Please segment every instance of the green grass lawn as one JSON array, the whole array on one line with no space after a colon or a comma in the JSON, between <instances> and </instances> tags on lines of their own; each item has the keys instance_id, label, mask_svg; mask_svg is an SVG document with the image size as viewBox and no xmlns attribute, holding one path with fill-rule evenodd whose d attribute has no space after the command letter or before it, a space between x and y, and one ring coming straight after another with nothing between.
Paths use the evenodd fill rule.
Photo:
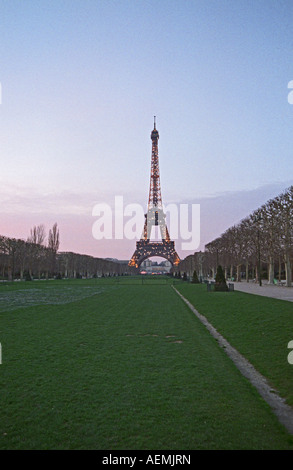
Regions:
<instances>
[{"instance_id":1,"label":"green grass lawn","mask_svg":"<svg viewBox=\"0 0 293 470\"><path fill-rule=\"evenodd\" d=\"M273 388L276 388L289 405L293 406L293 366L288 363L287 357L289 353L288 342L293 339L293 302L286 301L233 291L229 293L219 292L208 292L205 285L180 284L177 288L195 307L198 311L208 319L217 330L263 374L269 381Z\"/></svg>"},{"instance_id":2,"label":"green grass lawn","mask_svg":"<svg viewBox=\"0 0 293 470\"><path fill-rule=\"evenodd\" d=\"M118 282L114 279L58 281L38 281L0 285L0 341L2 345L2 364L0 368L1 401L0 422L0 449L125 449L168 450L217 449L293 449L293 439L280 424L267 405L171 287L170 282ZM182 285L180 289L184 295L191 296L198 310L197 300L201 299L201 308L207 300L202 286ZM245 331L246 343L255 341Z\"/></svg>"}]
</instances>

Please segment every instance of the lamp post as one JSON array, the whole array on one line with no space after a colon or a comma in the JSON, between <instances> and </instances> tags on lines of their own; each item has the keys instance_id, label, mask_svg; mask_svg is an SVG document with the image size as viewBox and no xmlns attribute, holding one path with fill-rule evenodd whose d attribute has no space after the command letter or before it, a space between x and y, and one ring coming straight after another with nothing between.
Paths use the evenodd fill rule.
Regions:
<instances>
[{"instance_id":1,"label":"lamp post","mask_svg":"<svg viewBox=\"0 0 293 470\"><path fill-rule=\"evenodd\" d=\"M257 238L258 256L258 271L259 285L262 286L261 271L261 265L260 246L260 230L259 223L262 219L261 215L259 214L255 216L254 221L257 225Z\"/></svg>"}]
</instances>

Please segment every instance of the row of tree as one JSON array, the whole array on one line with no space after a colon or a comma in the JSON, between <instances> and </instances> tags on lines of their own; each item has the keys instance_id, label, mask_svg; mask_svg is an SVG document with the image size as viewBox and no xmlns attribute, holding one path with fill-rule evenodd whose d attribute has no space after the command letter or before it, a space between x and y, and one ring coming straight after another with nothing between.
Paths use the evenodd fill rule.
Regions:
<instances>
[{"instance_id":1,"label":"row of tree","mask_svg":"<svg viewBox=\"0 0 293 470\"><path fill-rule=\"evenodd\" d=\"M131 270L126 263L122 263L95 257L69 252L58 252L60 243L60 235L56 222L53 227L49 231L46 243L46 234L44 225L35 226L31 229L29 237L25 240L0 236L0 278L11 280L18 278L23 279L62 277L91 277L127 274L130 274Z\"/></svg>"},{"instance_id":2,"label":"row of tree","mask_svg":"<svg viewBox=\"0 0 293 470\"><path fill-rule=\"evenodd\" d=\"M263 277L267 277L269 285L284 279L287 286L291 286L292 281L293 237L293 185L291 187L253 212L239 223L229 228L217 238L206 245L204 253L200 252L183 259L177 269L192 273L195 268L201 277L215 277L216 269L219 264L223 267L226 279L231 278L239 282L243 277L247 280L252 279L259 281Z\"/></svg>"}]
</instances>

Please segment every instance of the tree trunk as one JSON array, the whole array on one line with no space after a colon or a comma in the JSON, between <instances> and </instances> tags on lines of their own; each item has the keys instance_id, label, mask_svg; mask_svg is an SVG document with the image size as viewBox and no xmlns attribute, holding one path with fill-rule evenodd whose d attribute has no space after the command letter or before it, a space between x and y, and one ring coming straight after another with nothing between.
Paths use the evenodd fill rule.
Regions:
<instances>
[{"instance_id":1,"label":"tree trunk","mask_svg":"<svg viewBox=\"0 0 293 470\"><path fill-rule=\"evenodd\" d=\"M249 282L249 264L247 259L246 262L246 282Z\"/></svg>"},{"instance_id":2,"label":"tree trunk","mask_svg":"<svg viewBox=\"0 0 293 470\"><path fill-rule=\"evenodd\" d=\"M273 285L274 283L274 258L271 256L270 255L268 266L268 284Z\"/></svg>"},{"instance_id":3,"label":"tree trunk","mask_svg":"<svg viewBox=\"0 0 293 470\"><path fill-rule=\"evenodd\" d=\"M285 260L285 264L286 280L286 285L287 287L291 287L292 278L291 277L291 268L290 257L289 253L285 253L285 257L284 255Z\"/></svg>"},{"instance_id":4,"label":"tree trunk","mask_svg":"<svg viewBox=\"0 0 293 470\"><path fill-rule=\"evenodd\" d=\"M237 265L237 268L236 281L239 282L241 281L241 265Z\"/></svg>"}]
</instances>

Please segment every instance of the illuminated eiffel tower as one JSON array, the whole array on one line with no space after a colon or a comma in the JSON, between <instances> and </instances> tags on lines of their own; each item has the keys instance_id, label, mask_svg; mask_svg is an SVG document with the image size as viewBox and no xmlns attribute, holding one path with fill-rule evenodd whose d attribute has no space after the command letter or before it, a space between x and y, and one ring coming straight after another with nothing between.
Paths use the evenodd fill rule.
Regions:
<instances>
[{"instance_id":1,"label":"illuminated eiffel tower","mask_svg":"<svg viewBox=\"0 0 293 470\"><path fill-rule=\"evenodd\" d=\"M154 128L151 134L152 146L151 169L148 208L145 218L144 226L142 236L140 240L136 242L136 249L128 265L138 268L145 259L155 256L162 257L170 261L173 266L179 265L180 259L175 249L174 241L171 241L165 221L166 217L163 211L161 192L159 167L158 148L158 144L159 134L156 128L156 119L154 116ZM151 242L150 240L152 228L154 226L159 226L162 242Z\"/></svg>"}]
</instances>

